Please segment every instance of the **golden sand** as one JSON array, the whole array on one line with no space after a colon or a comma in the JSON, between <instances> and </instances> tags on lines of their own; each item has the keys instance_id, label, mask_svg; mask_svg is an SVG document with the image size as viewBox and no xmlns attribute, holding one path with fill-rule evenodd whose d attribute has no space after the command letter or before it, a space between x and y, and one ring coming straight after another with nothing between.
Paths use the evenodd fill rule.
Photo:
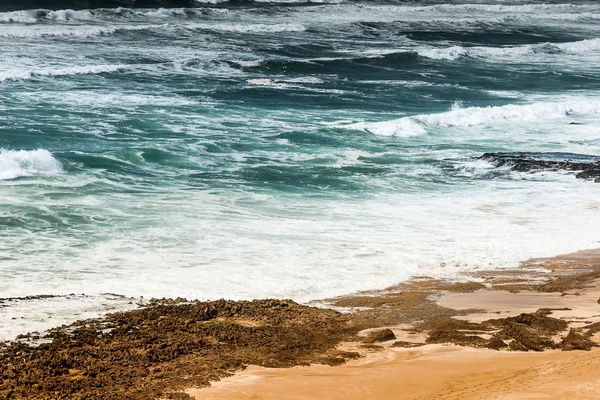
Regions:
<instances>
[{"instance_id":1,"label":"golden sand","mask_svg":"<svg viewBox=\"0 0 600 400\"><path fill-rule=\"evenodd\" d=\"M549 350L542 352L518 352L462 347L450 344L432 344L414 348L390 348L391 342L383 344L384 350L361 350L365 357L334 367L317 365L287 369L275 369L250 366L247 370L202 389L191 389L186 392L198 400L237 400L245 399L268 400L342 400L452 399L493 399L497 400L520 399L600 399L600 348L595 348L590 351L569 351ZM487 319L513 316L523 312L533 312L541 308L554 308L552 316L567 321L572 329L600 320L600 280L593 280L584 286L561 292L548 293L532 291L511 292L500 290L487 290L470 293L447 293L437 300L438 305L454 309L479 309L477 313L456 317L476 322ZM410 333L410 326L392 327L399 340L422 341L422 335ZM359 345L346 343L343 350L357 350ZM583 258L598 257L596 251ZM597 333L592 339L600 343Z\"/></svg>"},{"instance_id":2,"label":"golden sand","mask_svg":"<svg viewBox=\"0 0 600 400\"><path fill-rule=\"evenodd\" d=\"M272 369L253 367L244 372L215 384L211 388L187 391L198 400L239 400L243 399L280 400L310 400L423 399L600 399L600 351L596 349L589 352L581 351L566 352L554 351L534 353L507 352L482 349L464 348L452 345L428 345L417 349L389 349L338 367L316 366L287 369Z\"/></svg>"}]
</instances>

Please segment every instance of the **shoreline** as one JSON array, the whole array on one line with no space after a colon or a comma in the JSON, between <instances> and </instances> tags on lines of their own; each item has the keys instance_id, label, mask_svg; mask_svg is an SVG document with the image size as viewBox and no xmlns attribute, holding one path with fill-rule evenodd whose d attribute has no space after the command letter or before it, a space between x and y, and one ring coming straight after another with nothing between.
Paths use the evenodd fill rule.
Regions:
<instances>
[{"instance_id":1,"label":"shoreline","mask_svg":"<svg viewBox=\"0 0 600 400\"><path fill-rule=\"evenodd\" d=\"M362 399L366 398L387 399L522 399L537 398L544 399L567 398L595 399L600 388L600 348L600 330L588 329L587 343L575 342L555 349L494 349L458 340L447 335L446 342L426 344L432 332L416 328L419 324L414 322L368 329L358 333L363 336L383 328L391 328L396 338L368 347L355 342L343 343L340 347L347 351L359 351L363 357L335 367L319 365L303 366L287 369L276 369L253 366L233 376L214 383L208 388L190 389L185 392L195 400L235 399ZM457 312L451 319L473 324L496 318L516 318L520 315L534 315L541 309L548 309L550 317L566 322L566 326L551 338L557 347L569 336L584 333L589 325L597 327L600 322L600 248L547 258L529 260L516 269L475 273L488 287L469 284L439 285L445 293L437 295L435 302L437 306ZM423 277L421 282L415 281L400 285L394 289L415 290L418 286L431 288L432 282ZM541 267L548 270L552 276L545 284L540 281ZM360 300L360 296L349 296L337 300L338 304ZM491 337L490 332L475 332L472 336ZM364 304L375 300L366 295L362 299ZM381 296L390 296L392 289Z\"/></svg>"},{"instance_id":2,"label":"shoreline","mask_svg":"<svg viewBox=\"0 0 600 400\"><path fill-rule=\"evenodd\" d=\"M0 395L14 399L75 398L90 396L98 399L119 397L129 399L214 399L221 398L294 399L425 398L450 398L461 389L478 395L471 397L462 392L460 398L485 398L502 387L498 382L509 373L519 381L521 374L537 374L550 382L585 383L577 397L600 388L593 375L600 376L600 350L595 348L600 342L600 248L551 258L530 260L517 268L466 273L451 282L419 277L382 291L366 292L322 301L330 308L318 308L298 304L290 300L220 301L155 300L145 307L53 329L44 337L26 335L16 342L0 344ZM527 393L536 398L553 398L518 385L510 385L519 393ZM573 369L584 372L579 378L568 374ZM496 388L486 395L479 386ZM552 366L541 372L539 363Z\"/></svg>"}]
</instances>

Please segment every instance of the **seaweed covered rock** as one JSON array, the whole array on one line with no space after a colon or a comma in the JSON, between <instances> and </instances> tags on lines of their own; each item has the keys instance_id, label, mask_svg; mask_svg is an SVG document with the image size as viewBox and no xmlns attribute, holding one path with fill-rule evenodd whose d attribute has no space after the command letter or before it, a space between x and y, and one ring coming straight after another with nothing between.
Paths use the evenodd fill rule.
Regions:
<instances>
[{"instance_id":1,"label":"seaweed covered rock","mask_svg":"<svg viewBox=\"0 0 600 400\"><path fill-rule=\"evenodd\" d=\"M507 345L498 335L494 335L487 344L487 348L495 350L499 350L507 347Z\"/></svg>"},{"instance_id":2,"label":"seaweed covered rock","mask_svg":"<svg viewBox=\"0 0 600 400\"><path fill-rule=\"evenodd\" d=\"M446 318L429 322L421 327L429 331L426 343L451 343L463 346L476 347L484 347L497 350L504 348L514 351L541 351L545 349L560 347L553 339L554 336L567 329L568 325L565 321L549 316L551 310L541 309L534 313L523 313L517 316L499 319L493 319L477 323L451 318Z\"/></svg>"},{"instance_id":3,"label":"seaweed covered rock","mask_svg":"<svg viewBox=\"0 0 600 400\"><path fill-rule=\"evenodd\" d=\"M560 344L560 348L564 351L581 350L590 351L596 344L587 337L573 329L571 329L566 337L562 341Z\"/></svg>"},{"instance_id":4,"label":"seaweed covered rock","mask_svg":"<svg viewBox=\"0 0 600 400\"><path fill-rule=\"evenodd\" d=\"M392 330L388 329L381 329L383 330L379 330L371 332L370 332L364 340L365 343L368 343L383 342L396 339L396 337Z\"/></svg>"},{"instance_id":5,"label":"seaweed covered rock","mask_svg":"<svg viewBox=\"0 0 600 400\"><path fill-rule=\"evenodd\" d=\"M285 367L315 363L338 365L348 358L355 358L356 354L336 351L335 346L342 340L354 335L357 328L351 328L342 315L334 311L303 306L292 301L270 300L240 301L187 302L181 301L159 301L146 308L113 314L99 320L84 321L55 329L45 339L50 342L37 346L16 342L0 347L0 399L120 399L135 400L184 395L179 393L182 389L206 385L250 364L273 367Z\"/></svg>"},{"instance_id":6,"label":"seaweed covered rock","mask_svg":"<svg viewBox=\"0 0 600 400\"><path fill-rule=\"evenodd\" d=\"M429 344L436 343L452 343L464 346L477 347L486 347L489 341L478 335L482 332L488 331L492 328L484 324L473 323L452 318L443 318L441 319L432 321L424 326L429 330L428 337L425 342Z\"/></svg>"}]
</instances>

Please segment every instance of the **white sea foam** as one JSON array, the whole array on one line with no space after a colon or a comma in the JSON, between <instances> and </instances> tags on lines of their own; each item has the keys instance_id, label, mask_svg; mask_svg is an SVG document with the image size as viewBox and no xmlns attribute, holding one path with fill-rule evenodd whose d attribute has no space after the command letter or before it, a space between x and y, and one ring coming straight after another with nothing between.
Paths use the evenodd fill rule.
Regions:
<instances>
[{"instance_id":1,"label":"white sea foam","mask_svg":"<svg viewBox=\"0 0 600 400\"><path fill-rule=\"evenodd\" d=\"M542 119L555 119L566 118L570 115L583 115L596 114L600 113L600 100L596 99L574 99L569 101L555 102L545 102L521 105L510 105L495 107L473 107L467 108L455 107L450 111L446 113L422 115L416 117L417 120L429 126L440 126L444 127L457 126L464 127L476 125L492 124L508 120L519 121L527 121L531 122Z\"/></svg>"},{"instance_id":2,"label":"white sea foam","mask_svg":"<svg viewBox=\"0 0 600 400\"><path fill-rule=\"evenodd\" d=\"M361 122L343 126L348 129L365 130L377 135L384 136L397 136L406 137L423 135L427 133L426 129L418 123L409 118L404 118L395 120L369 123L370 122Z\"/></svg>"},{"instance_id":3,"label":"white sea foam","mask_svg":"<svg viewBox=\"0 0 600 400\"><path fill-rule=\"evenodd\" d=\"M122 65L94 65L92 66L78 66L72 67L50 68L32 70L26 69L19 69L13 68L4 70L0 70L0 82L11 80L24 80L31 79L35 77L52 76L57 76L84 75L105 73L116 72L129 67Z\"/></svg>"},{"instance_id":4,"label":"white sea foam","mask_svg":"<svg viewBox=\"0 0 600 400\"><path fill-rule=\"evenodd\" d=\"M123 24L106 26L96 25L39 25L35 24L29 25L10 25L2 27L0 31L0 37L15 38L63 37L86 37L106 35L111 35L120 32L128 32L152 30L166 31L167 30L174 31L178 29L199 30L211 30L238 33L266 33L289 32L302 32L306 30L306 26L298 23L266 24L250 24L228 23L208 24L187 23L183 24L133 24L129 25Z\"/></svg>"},{"instance_id":5,"label":"white sea foam","mask_svg":"<svg viewBox=\"0 0 600 400\"><path fill-rule=\"evenodd\" d=\"M482 13L488 15L493 15L501 13L506 14L522 13L525 14L537 13L544 11L550 14L555 13L575 13L598 12L597 5L591 4L573 4L569 3L557 4L542 3L542 4L512 4L458 3L456 4L448 3L445 4L421 6L401 5L390 5L372 4L374 5L361 4L359 8L379 11L403 13L408 14L414 13L425 14L439 13L452 14L465 14Z\"/></svg>"},{"instance_id":6,"label":"white sea foam","mask_svg":"<svg viewBox=\"0 0 600 400\"><path fill-rule=\"evenodd\" d=\"M377 135L388 136L412 136L425 134L430 129L438 127L466 127L478 125L493 125L514 122L532 122L540 120L548 120L563 119L572 116L591 115L600 114L600 100L593 98L588 99L574 98L563 101L551 102L541 102L530 104L515 104L493 107L473 107L465 108L455 105L451 111L435 114L426 114L404 117L393 120L378 122L361 122L342 126L350 129L365 130Z\"/></svg>"},{"instance_id":7,"label":"white sea foam","mask_svg":"<svg viewBox=\"0 0 600 400\"><path fill-rule=\"evenodd\" d=\"M94 13L88 10L77 10L68 9L64 10L51 11L43 15L43 19L49 20L60 21L83 20L83 21L96 20Z\"/></svg>"},{"instance_id":8,"label":"white sea foam","mask_svg":"<svg viewBox=\"0 0 600 400\"><path fill-rule=\"evenodd\" d=\"M67 296L33 299L13 299L5 301L0 308L0 340L13 340L17 335L35 332L41 333L54 327L80 320L97 317L99 313L104 313L127 310L136 308L140 299L132 299L111 295L86 296L82 295L71 295Z\"/></svg>"},{"instance_id":9,"label":"white sea foam","mask_svg":"<svg viewBox=\"0 0 600 400\"><path fill-rule=\"evenodd\" d=\"M600 18L600 11L596 5L535 4L503 5L471 4L450 4L425 6L370 4L361 3L353 6L343 5L334 11L336 16L335 23L340 24L368 22L392 22L402 25L418 23L426 26L430 25L439 30L442 25L449 30L459 27L478 27L491 24L513 24L517 23L536 24L541 21L594 22ZM314 10L312 21L325 21L330 19L318 14L321 10Z\"/></svg>"},{"instance_id":10,"label":"white sea foam","mask_svg":"<svg viewBox=\"0 0 600 400\"><path fill-rule=\"evenodd\" d=\"M463 185L447 192L395 191L360 200L339 197L331 200L298 198L274 193L270 197L235 191L221 195L198 192L189 194L161 192L150 200L125 193L108 196L78 196L53 205L32 195L28 204L50 219L61 218L67 205L70 213L89 216L92 221L120 221L116 224L102 225L102 241L94 228L88 235L63 235L57 239L51 231L40 230L33 242L9 237L0 244L0 257L4 256L2 273L5 297L14 295L86 293L92 295L109 292L135 297L183 297L204 299L227 298L246 299L268 297L292 298L304 301L388 286L408 278L414 273L455 278L458 272L482 268L514 267L520 261L539 256L547 256L597 245L597 227L600 223L600 203L595 185L571 177L554 174L540 181L496 180L483 185ZM27 195L2 190L3 204L11 204ZM354 164L361 156L374 157L378 154L350 152L342 156ZM58 301L52 311L53 319L66 318Z\"/></svg>"},{"instance_id":11,"label":"white sea foam","mask_svg":"<svg viewBox=\"0 0 600 400\"><path fill-rule=\"evenodd\" d=\"M0 22L7 23L23 23L28 24L43 21L65 22L70 21L91 21L98 20L93 12L89 10L77 10L67 9L50 11L52 10L39 9L35 10L25 10L10 12L6 12L0 13Z\"/></svg>"},{"instance_id":12,"label":"white sea foam","mask_svg":"<svg viewBox=\"0 0 600 400\"><path fill-rule=\"evenodd\" d=\"M333 167L338 168L362 164L361 157L372 157L377 155L375 154L361 150L349 150L343 152L336 157L338 158L332 165Z\"/></svg>"},{"instance_id":13,"label":"white sea foam","mask_svg":"<svg viewBox=\"0 0 600 400\"><path fill-rule=\"evenodd\" d=\"M513 22L519 20L587 20L600 18L600 11L596 6L588 4L520 4L516 5L502 4L491 5L483 4L450 4L423 6L399 5L373 5L361 4L355 5L339 4L336 15L336 23L368 21L397 21L401 14L402 20L415 21L435 21L436 23L473 24L489 22ZM146 22L154 20L176 19L178 20L201 17L208 12L212 14L227 14L231 11L225 8L198 11L187 8L166 9L162 8L147 10L139 9L117 8L119 9L73 10L68 9L51 11L42 9L0 13L0 22L29 24L37 22L89 22L98 23L116 21ZM295 15L308 23L324 19L320 9L315 8L316 16L310 10L304 15ZM224 0L208 0L198 3L220 3ZM333 3L342 3L344 2L327 0L322 2ZM294 4L303 2L292 0L287 2ZM251 9L248 13L250 17L255 18Z\"/></svg>"},{"instance_id":14,"label":"white sea foam","mask_svg":"<svg viewBox=\"0 0 600 400\"><path fill-rule=\"evenodd\" d=\"M273 79L265 78L259 78L255 79L248 79L247 82L248 84L260 86L268 86L274 84L274 83Z\"/></svg>"},{"instance_id":15,"label":"white sea foam","mask_svg":"<svg viewBox=\"0 0 600 400\"><path fill-rule=\"evenodd\" d=\"M461 58L467 54L467 49L461 46L452 46L445 48L430 48L417 51L419 55L425 57L437 60L455 60Z\"/></svg>"},{"instance_id":16,"label":"white sea foam","mask_svg":"<svg viewBox=\"0 0 600 400\"><path fill-rule=\"evenodd\" d=\"M152 143L167 148L177 142L195 142L191 151L172 152L179 158L189 157L190 174L216 161L202 149L224 132L237 143L217 163L224 175L255 162L258 169L276 164L286 168L347 167L389 169L390 173L368 175L369 190L367 195L331 190L325 182L321 194L314 196L241 184L232 189L197 190L201 185L178 190L186 179L170 179L169 165L163 165L161 185L133 187L92 168L49 180L47 174L61 174L61 164L47 151L0 151L0 217L25 227L13 229L0 240L0 282L3 297L48 294L89 293L90 297L59 298L0 307L0 339L105 312L112 303L100 294L111 291L137 297L239 298L278 297L305 301L389 286L415 274L455 278L455 273L480 268L513 267L521 260L597 246L600 218L597 186L555 173L482 180L493 169L486 162L467 162L457 174L480 181L448 183L437 165L420 161L464 157L466 148L506 145L516 150L553 148L597 152L600 132L599 105L595 98L536 99L536 103L484 108L456 108L439 114L425 114L375 122L378 117L357 123L356 110L330 112L268 109L259 119L253 110L232 107L217 118L201 111L207 100L199 95L179 98L166 86L156 91L127 86L129 90L93 89L64 91L20 89L6 95L20 104L48 104L78 112L44 116L48 121L77 132L114 140L125 131L132 153L142 160L147 132L126 121L133 107L159 106L165 114L144 113L143 117L187 136ZM483 4L416 7L349 4L327 13L320 7L298 7L281 24L253 9L214 10L210 13L236 14L230 23L220 19L215 23L193 17L184 10L122 10L75 13L60 11L40 16L25 14L0 14L0 36L51 38L22 44L31 59L3 70L0 80L28 79L35 76L110 72L69 65L59 46L78 46L77 40L56 40L56 36L83 37L140 29L164 33L192 29L247 33L302 31L308 27L341 25L354 21L398 21L398 25L419 21L424 24L459 23L471 26L489 22L586 19L598 14L597 5L503 5L489 10ZM260 131L252 145L264 140L264 132L296 132L321 128L314 121L345 119L336 125L383 135L409 136L422 146L395 147L385 154L370 144L368 153L352 142L360 133L348 138L348 146L332 152L330 145L302 146L293 138L272 140L262 149L235 152L240 135L230 135L239 125ZM462 57L517 59L539 55L568 54L596 56L596 39L578 42L504 47L426 47L402 38L392 44L402 51L429 51L429 57L449 60ZM148 67L158 74L198 73L201 46L203 35L192 31L194 42L185 58L178 50L175 72L169 62ZM291 89L334 91L322 88L320 75L287 79L278 73L264 90ZM438 73L422 69L423 81L388 81L405 87L439 85L425 80ZM158 46L128 48L129 40L124 44L132 54L150 53L171 60ZM38 125L31 112L21 113L25 130ZM126 163L129 169L139 165L113 153L99 157ZM262 56L242 52L223 56L228 60ZM182 109L170 113L168 106L198 105L191 114ZM14 57L20 41L3 40ZM360 173L348 178L342 169L333 179L361 180ZM468 146L439 151L453 141L466 142ZM49 54L37 51L39 44L59 50ZM564 122L575 116L585 124L571 126ZM93 38L123 47L116 38ZM240 84L250 77L242 72L234 77ZM80 118L82 109L101 118ZM85 145L72 155L86 158ZM274 149L275 143L288 145L286 150ZM440 191L431 181L444 182ZM229 79L239 68L226 71ZM115 47L110 59L123 48ZM522 142L504 140L508 135Z\"/></svg>"},{"instance_id":17,"label":"white sea foam","mask_svg":"<svg viewBox=\"0 0 600 400\"><path fill-rule=\"evenodd\" d=\"M220 24L193 24L186 26L190 28L207 29L238 33L265 33L288 32L301 32L307 29L304 25L297 23L266 24L245 24L224 23Z\"/></svg>"},{"instance_id":18,"label":"white sea foam","mask_svg":"<svg viewBox=\"0 0 600 400\"><path fill-rule=\"evenodd\" d=\"M38 21L38 19L35 12L27 11L16 11L12 12L4 12L0 13L0 22L5 23L34 23Z\"/></svg>"},{"instance_id":19,"label":"white sea foam","mask_svg":"<svg viewBox=\"0 0 600 400\"><path fill-rule=\"evenodd\" d=\"M96 26L63 26L41 25L9 25L7 26L3 26L0 30L0 37L11 38L31 38L54 37L86 37L98 35L114 33L117 29L116 28Z\"/></svg>"},{"instance_id":20,"label":"white sea foam","mask_svg":"<svg viewBox=\"0 0 600 400\"><path fill-rule=\"evenodd\" d=\"M163 24L132 24L128 25L124 24L118 25L106 26L91 24L87 25L51 24L33 24L25 25L19 24L17 25L10 25L2 26L0 30L0 37L11 38L35 38L58 37L88 37L114 34L118 32L137 31L142 31L156 29L164 29L169 25Z\"/></svg>"},{"instance_id":21,"label":"white sea foam","mask_svg":"<svg viewBox=\"0 0 600 400\"><path fill-rule=\"evenodd\" d=\"M586 39L588 40L576 41L577 42L556 43L551 45L561 50L566 53L573 54L588 54L591 52L595 52L600 51L600 39Z\"/></svg>"},{"instance_id":22,"label":"white sea foam","mask_svg":"<svg viewBox=\"0 0 600 400\"><path fill-rule=\"evenodd\" d=\"M39 22L92 22L97 23L129 20L133 22L146 21L154 19L186 19L204 15L209 12L212 14L225 14L229 12L227 8L206 10L190 8L168 8L146 9L132 9L120 7L113 9L77 10L69 9L57 10L37 9L8 12L0 12L0 23L20 23L29 24ZM198 2L206 4L216 4L228 0L215 0L213 1Z\"/></svg>"},{"instance_id":23,"label":"white sea foam","mask_svg":"<svg viewBox=\"0 0 600 400\"><path fill-rule=\"evenodd\" d=\"M600 39L588 39L580 41L561 43L545 43L529 45L498 47L482 47L476 46L472 47L454 46L443 48L433 48L417 49L418 54L424 57L439 60L456 60L463 57L484 58L493 58L494 60L519 57L520 60L524 56L539 54L545 55L550 54L556 54L560 57L565 54L580 55L587 55L600 50ZM527 60L532 61L531 56Z\"/></svg>"},{"instance_id":24,"label":"white sea foam","mask_svg":"<svg viewBox=\"0 0 600 400\"><path fill-rule=\"evenodd\" d=\"M324 82L323 80L315 76L304 76L302 77L292 78L283 80L286 82L295 83L318 84L323 84Z\"/></svg>"},{"instance_id":25,"label":"white sea foam","mask_svg":"<svg viewBox=\"0 0 600 400\"><path fill-rule=\"evenodd\" d=\"M39 175L52 175L61 173L63 171L61 163L55 158L52 155L48 150L42 149L28 151L22 150L17 151L13 150L0 149L0 180L8 180L26 176Z\"/></svg>"},{"instance_id":26,"label":"white sea foam","mask_svg":"<svg viewBox=\"0 0 600 400\"><path fill-rule=\"evenodd\" d=\"M231 61L243 67L257 67L261 65L262 60L233 60Z\"/></svg>"},{"instance_id":27,"label":"white sea foam","mask_svg":"<svg viewBox=\"0 0 600 400\"><path fill-rule=\"evenodd\" d=\"M38 93L40 92L25 92L19 93L19 97L33 101L41 99L52 103L82 107L96 108L111 107L117 107L128 108L132 106L154 106L169 107L197 105L198 101L194 99L185 98L181 98L174 96L163 96L156 94L147 94L120 92L112 93L101 92L94 90L82 90L64 93L58 92Z\"/></svg>"}]
</instances>

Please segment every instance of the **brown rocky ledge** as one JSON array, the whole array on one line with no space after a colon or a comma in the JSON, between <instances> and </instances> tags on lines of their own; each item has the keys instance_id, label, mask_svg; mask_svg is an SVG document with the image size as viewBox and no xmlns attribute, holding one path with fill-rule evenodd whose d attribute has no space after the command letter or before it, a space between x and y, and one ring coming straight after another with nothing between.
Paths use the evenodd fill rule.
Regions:
<instances>
[{"instance_id":1,"label":"brown rocky ledge","mask_svg":"<svg viewBox=\"0 0 600 400\"><path fill-rule=\"evenodd\" d=\"M102 319L84 321L52 330L41 342L37 337L23 336L18 341L0 346L0 399L184 399L196 394L185 389L205 387L250 365L265 367L288 367L314 364L339 365L348 360L390 349L417 349L431 344L450 343L461 346L518 352L550 349L571 350L588 350L597 345L600 328L600 305L583 316L575 316L566 305L589 300L589 288L600 276L600 252L594 251L546 260L536 260L517 269L479 272L467 282L445 282L422 277L382 292L366 293L327 301L331 307L343 312L301 305L289 300L258 300L249 302L213 301L159 300L142 309L109 315ZM548 297L539 297L519 312L508 312L505 297L513 295L518 303L538 293ZM496 311L492 305L500 298L503 306Z\"/></svg>"},{"instance_id":2,"label":"brown rocky ledge","mask_svg":"<svg viewBox=\"0 0 600 400\"><path fill-rule=\"evenodd\" d=\"M178 392L186 387L206 385L250 364L273 367L286 367L316 363L335 365L358 355L335 350L336 344L354 334L356 330L336 311L303 306L291 301L259 300L248 302L219 301L209 302L189 302L181 301L158 301L146 308L127 312L112 314L101 320L84 321L52 330L46 338L51 342L35 345L26 344L26 337L0 348L0 399L123 399L190 398Z\"/></svg>"}]
</instances>

